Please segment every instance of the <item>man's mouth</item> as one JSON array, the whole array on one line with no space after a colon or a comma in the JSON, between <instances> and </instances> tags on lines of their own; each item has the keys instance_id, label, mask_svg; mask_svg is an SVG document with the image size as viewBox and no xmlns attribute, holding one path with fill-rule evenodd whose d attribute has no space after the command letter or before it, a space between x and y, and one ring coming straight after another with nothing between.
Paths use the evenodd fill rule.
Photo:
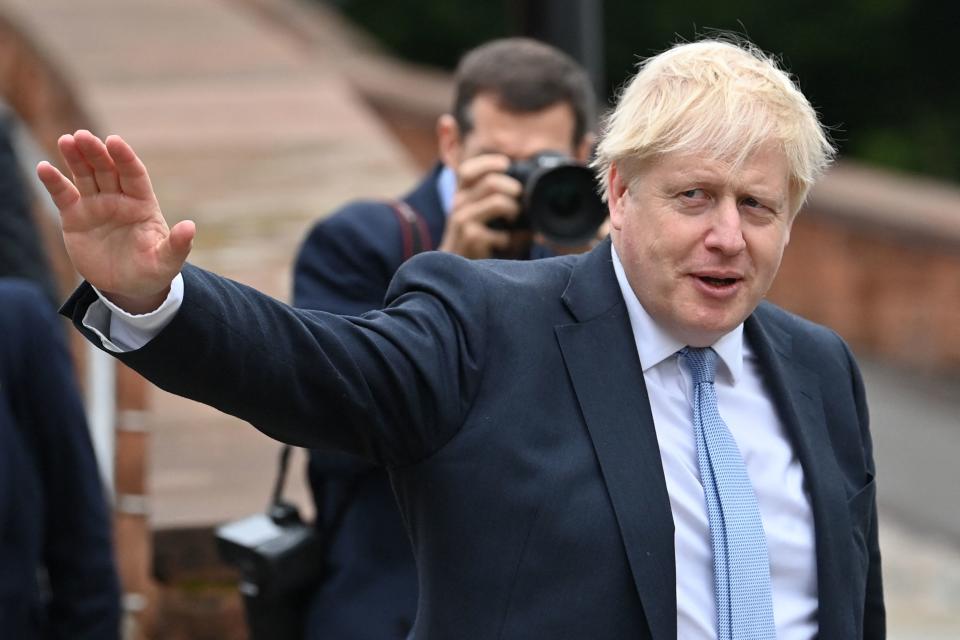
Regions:
<instances>
[{"instance_id":1,"label":"man's mouth","mask_svg":"<svg viewBox=\"0 0 960 640\"><path fill-rule=\"evenodd\" d=\"M712 287L721 288L731 286L736 283L740 279L732 277L697 276L701 281Z\"/></svg>"}]
</instances>

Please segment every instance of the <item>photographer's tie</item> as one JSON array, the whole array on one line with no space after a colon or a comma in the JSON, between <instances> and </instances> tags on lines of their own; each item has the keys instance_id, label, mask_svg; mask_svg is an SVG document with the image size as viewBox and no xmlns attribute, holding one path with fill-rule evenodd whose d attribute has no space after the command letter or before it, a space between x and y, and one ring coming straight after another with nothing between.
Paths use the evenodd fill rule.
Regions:
<instances>
[{"instance_id":1,"label":"photographer's tie","mask_svg":"<svg viewBox=\"0 0 960 640\"><path fill-rule=\"evenodd\" d=\"M698 462L705 495L714 563L715 594L717 607L718 640L755 640L776 638L766 541L755 494L737 445L719 413L714 383L717 355L711 348L685 348L681 355L692 375L694 386L693 416Z\"/></svg>"}]
</instances>

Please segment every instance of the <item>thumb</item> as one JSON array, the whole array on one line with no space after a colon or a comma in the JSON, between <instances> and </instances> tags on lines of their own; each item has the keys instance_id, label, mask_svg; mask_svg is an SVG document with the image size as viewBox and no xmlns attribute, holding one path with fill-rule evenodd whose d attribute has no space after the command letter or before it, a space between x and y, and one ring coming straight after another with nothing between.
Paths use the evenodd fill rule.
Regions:
<instances>
[{"instance_id":1,"label":"thumb","mask_svg":"<svg viewBox=\"0 0 960 640\"><path fill-rule=\"evenodd\" d=\"M166 245L166 252L165 261L174 266L178 272L186 260L192 248L193 240L196 234L196 226L194 222L189 220L184 220L174 225L170 230Z\"/></svg>"}]
</instances>

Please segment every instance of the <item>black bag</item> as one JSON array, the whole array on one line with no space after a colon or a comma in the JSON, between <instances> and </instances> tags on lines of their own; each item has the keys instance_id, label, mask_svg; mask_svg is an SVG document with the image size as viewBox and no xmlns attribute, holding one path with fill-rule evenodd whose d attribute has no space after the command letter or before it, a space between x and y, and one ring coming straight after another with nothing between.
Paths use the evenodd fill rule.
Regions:
<instances>
[{"instance_id":1,"label":"black bag","mask_svg":"<svg viewBox=\"0 0 960 640\"><path fill-rule=\"evenodd\" d=\"M355 491L356 483L350 486L325 529L326 535L302 519L296 506L283 500L282 495L292 447L285 444L281 449L278 473L271 501L266 513L254 515L219 526L215 532L218 551L222 560L238 569L242 575L239 590L243 596L251 640L299 640L303 638L306 612L310 597L324 576L326 542L330 533L335 531Z\"/></svg>"}]
</instances>

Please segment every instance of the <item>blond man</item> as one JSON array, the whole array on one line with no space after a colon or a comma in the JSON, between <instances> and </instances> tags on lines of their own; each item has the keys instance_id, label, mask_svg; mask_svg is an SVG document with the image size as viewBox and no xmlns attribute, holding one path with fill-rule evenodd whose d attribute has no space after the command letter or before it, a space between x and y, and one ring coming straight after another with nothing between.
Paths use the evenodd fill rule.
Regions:
<instances>
[{"instance_id":1,"label":"blond man","mask_svg":"<svg viewBox=\"0 0 960 640\"><path fill-rule=\"evenodd\" d=\"M862 381L849 350L836 334L761 301L779 266L792 224L810 186L831 160L832 149L807 100L775 62L749 46L710 41L678 46L647 61L623 93L602 135L597 163L611 212L612 237L584 255L529 262L469 261L443 253L423 254L401 268L388 293L388 307L354 318L294 310L244 287L184 263L195 228L187 221L167 229L142 164L118 136L102 142L85 131L60 139L72 182L46 163L37 169L63 215L65 240L77 270L87 279L64 308L85 335L161 386L245 418L275 438L303 445L335 447L387 467L414 546L421 590L413 638L883 638L884 622L872 451Z\"/></svg>"}]
</instances>

